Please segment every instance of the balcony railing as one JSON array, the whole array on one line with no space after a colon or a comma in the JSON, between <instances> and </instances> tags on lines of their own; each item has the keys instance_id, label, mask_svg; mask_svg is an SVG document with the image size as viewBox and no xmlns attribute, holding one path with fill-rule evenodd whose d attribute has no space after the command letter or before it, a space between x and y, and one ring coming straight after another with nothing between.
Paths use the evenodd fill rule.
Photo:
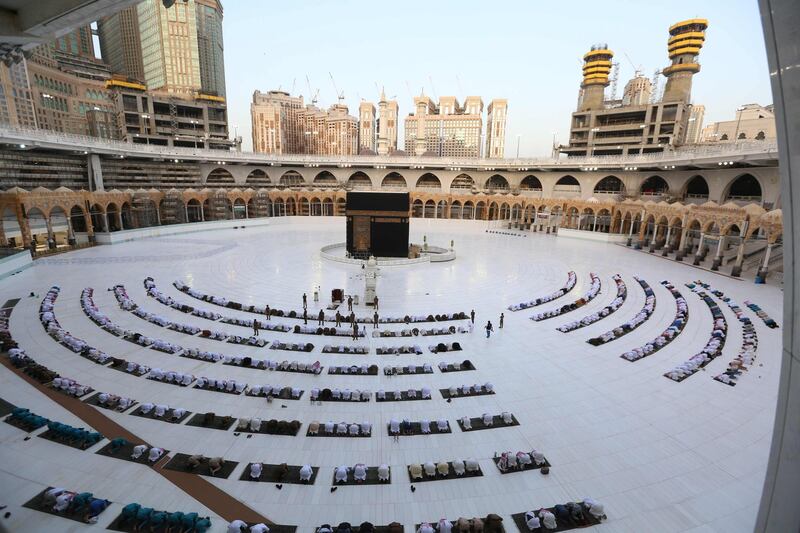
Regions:
<instances>
[{"instance_id":1,"label":"balcony railing","mask_svg":"<svg viewBox=\"0 0 800 533\"><path fill-rule=\"evenodd\" d=\"M571 168L587 165L603 165L614 167L633 165L637 166L696 163L698 159L720 159L743 160L749 156L773 159L777 160L777 142L748 140L686 146L657 153L620 155L610 155L557 158L550 157L502 159L400 156L327 156L298 154L280 155L222 150L186 148L135 144L94 137L2 125L0 129L0 143L49 147L83 152L87 150L97 153L108 153L116 155L151 155L159 157L214 161L271 166L281 166L318 164L355 167L371 167L378 164L404 168L439 168L458 167L466 169L484 170L489 167L495 170L521 170Z\"/></svg>"}]
</instances>

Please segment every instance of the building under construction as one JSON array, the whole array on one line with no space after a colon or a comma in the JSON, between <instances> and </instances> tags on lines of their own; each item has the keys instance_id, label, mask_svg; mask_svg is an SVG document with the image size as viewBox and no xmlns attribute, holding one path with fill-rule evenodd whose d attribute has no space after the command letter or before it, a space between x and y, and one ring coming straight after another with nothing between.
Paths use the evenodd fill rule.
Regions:
<instances>
[{"instance_id":1,"label":"building under construction","mask_svg":"<svg viewBox=\"0 0 800 533\"><path fill-rule=\"evenodd\" d=\"M691 19L674 24L669 29L668 51L671 64L660 72L668 79L662 96L659 100L656 89L647 79L637 75L627 86L622 100L606 99L605 88L611 83L609 76L612 70L613 53L607 45L596 45L584 56L583 78L577 111L572 114L569 144L560 150L570 156L637 154L660 152L685 143L691 107L690 101L692 76L700 70L698 55L703 45L708 22L704 19Z\"/></svg>"}]
</instances>

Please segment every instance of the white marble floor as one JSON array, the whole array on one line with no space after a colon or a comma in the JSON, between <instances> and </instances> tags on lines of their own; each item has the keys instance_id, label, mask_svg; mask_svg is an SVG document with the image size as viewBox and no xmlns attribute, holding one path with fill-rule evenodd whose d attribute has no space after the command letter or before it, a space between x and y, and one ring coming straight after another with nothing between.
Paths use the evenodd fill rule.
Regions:
<instances>
[{"instance_id":1,"label":"white marble floor","mask_svg":"<svg viewBox=\"0 0 800 533\"><path fill-rule=\"evenodd\" d=\"M198 338L157 327L119 309L109 287L120 282L141 307L179 321L207 328L211 322L170 309L145 295L142 279L152 275L161 290L192 306L200 303L170 285L177 278L199 290L245 303L299 309L303 291L309 294L309 316L319 311L310 294L319 286L324 304L334 287L361 294L364 286L357 267L321 261L319 247L342 240L344 219L292 218L260 228L215 231L94 248L37 261L33 268L0 282L0 302L22 296L11 317L11 331L17 341L36 361L93 388L195 411L302 421L298 437L256 435L250 439L227 432L165 423L104 411L120 424L153 443L172 451L216 455L241 462L229 479L212 482L277 523L298 525L305 532L324 522L402 522L408 531L419 521L499 513L509 531L515 530L510 514L590 496L605 503L608 518L596 531L752 531L769 452L780 367L781 334L744 309L756 326L759 340L757 363L733 388L712 380L739 351L742 330L728 306L720 304L731 328L722 357L679 384L661 375L703 348L712 327L708 306L682 284L700 279L740 301L750 298L775 318L781 318L781 290L719 275L618 246L536 234L519 237L485 233L486 223L412 220L411 240L446 246L453 238L459 258L450 263L382 268L378 284L382 315L395 315L477 311L475 333L412 339L421 346L458 340L465 351L435 355L376 356L376 346L408 344L408 338L359 340L372 348L368 356L321 354L324 343L353 344L349 339L266 332L265 339L315 343L311 354L246 347ZM24 432L0 423L0 505L8 505L13 516L1 523L11 530L77 531L90 527L18 507L48 484L89 491L122 504L137 501L169 510L199 510L203 507L148 468L61 446L36 438L24 442ZM121 325L186 346L257 357L337 364L395 364L471 360L478 371L396 377L268 373L192 360L141 348L98 329L81 311L79 297L83 287L94 287L97 306ZM55 313L65 329L111 354L153 366L257 384L277 382L306 390L302 401L274 401L181 388L138 378L91 363L57 344L45 334L36 316L41 297L54 283L62 287ZM585 307L560 317L536 323L528 319L534 310L508 312L507 305L547 294L564 285L569 270L577 271L578 285L565 298L535 308L542 311L574 300L587 289L590 271L600 275L602 293ZM308 404L310 388L408 389L427 385L435 392L431 401ZM256 484L237 481L249 461L315 465L322 469L314 486ZM633 364L618 355L653 338L671 322L676 304L660 280L671 280L687 299L691 316L682 334L666 348ZM478 458L484 477L417 484L412 494L405 467L414 462L462 459ZM80 421L2 367L0 377L1 397L52 419L80 425ZM391 485L330 488L334 465L359 463L392 465ZM657 295L656 310L648 322L619 340L595 348L584 341L630 319L643 305L645 295L632 276L644 277ZM540 449L553 466L548 477L534 471L501 475L491 460L495 451ZM384 427L393 418L448 418L453 434L390 438ZM374 423L371 439L306 438L307 423L326 420ZM616 295L611 275L622 274L630 295L616 314L565 335L554 328L607 305ZM463 434L455 424L459 417L512 411L521 425ZM444 402L437 388L492 381L497 394ZM121 509L116 502L93 528L105 527ZM217 323L215 329L246 334L247 328ZM481 326L492 319L496 332L487 340ZM249 314L200 304L230 316ZM499 313L505 312L505 329L497 330ZM225 531L222 519L216 518L213 531ZM355 313L373 313L362 306Z\"/></svg>"}]
</instances>

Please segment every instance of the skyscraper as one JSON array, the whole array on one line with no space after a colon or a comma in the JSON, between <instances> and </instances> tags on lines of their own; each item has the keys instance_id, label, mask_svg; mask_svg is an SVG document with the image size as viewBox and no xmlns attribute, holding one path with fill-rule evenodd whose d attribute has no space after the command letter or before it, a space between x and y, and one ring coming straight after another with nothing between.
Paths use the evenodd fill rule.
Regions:
<instances>
[{"instance_id":1,"label":"skyscraper","mask_svg":"<svg viewBox=\"0 0 800 533\"><path fill-rule=\"evenodd\" d=\"M251 118L253 151L266 154L302 153L302 139L299 138L298 114L304 107L303 97L292 97L288 93L280 91L270 91L264 94L257 90L253 95L251 106Z\"/></svg>"},{"instance_id":2,"label":"skyscraper","mask_svg":"<svg viewBox=\"0 0 800 533\"><path fill-rule=\"evenodd\" d=\"M641 74L638 70L635 75L625 86L623 93L622 106L635 105L633 106L649 104L652 93L652 82L646 77Z\"/></svg>"},{"instance_id":3,"label":"skyscraper","mask_svg":"<svg viewBox=\"0 0 800 533\"><path fill-rule=\"evenodd\" d=\"M479 96L468 96L462 107L454 96L444 96L440 98L438 107L427 95L414 98L415 113L407 116L405 120L405 151L414 155L426 154L450 157L479 157L482 126L483 101Z\"/></svg>"},{"instance_id":4,"label":"skyscraper","mask_svg":"<svg viewBox=\"0 0 800 533\"><path fill-rule=\"evenodd\" d=\"M379 107L377 123L378 136L377 145L377 153L380 155L387 155L397 150L398 124L397 122L398 118L399 106L395 100L387 100L384 92L382 91L379 103Z\"/></svg>"},{"instance_id":5,"label":"skyscraper","mask_svg":"<svg viewBox=\"0 0 800 533\"><path fill-rule=\"evenodd\" d=\"M376 123L375 106L370 102L362 101L359 106L359 137L358 144L359 152L365 151L372 152L376 152Z\"/></svg>"},{"instance_id":6,"label":"skyscraper","mask_svg":"<svg viewBox=\"0 0 800 533\"><path fill-rule=\"evenodd\" d=\"M58 38L51 43L54 49L81 57L95 59L95 53L91 27L85 26L76 29Z\"/></svg>"},{"instance_id":7,"label":"skyscraper","mask_svg":"<svg viewBox=\"0 0 800 533\"><path fill-rule=\"evenodd\" d=\"M508 104L506 99L493 99L490 103L487 109L487 121L486 138L485 157L490 158L503 158L505 154L505 136Z\"/></svg>"},{"instance_id":8,"label":"skyscraper","mask_svg":"<svg viewBox=\"0 0 800 533\"><path fill-rule=\"evenodd\" d=\"M701 133L703 129L703 123L705 108L703 105L692 105L688 122L686 138L685 143L690 144L695 144L701 141Z\"/></svg>"},{"instance_id":9,"label":"skyscraper","mask_svg":"<svg viewBox=\"0 0 800 533\"><path fill-rule=\"evenodd\" d=\"M201 85L202 93L225 97L224 50L222 24L223 12L221 3L217 0L196 0L196 23Z\"/></svg>"},{"instance_id":10,"label":"skyscraper","mask_svg":"<svg viewBox=\"0 0 800 533\"><path fill-rule=\"evenodd\" d=\"M97 23L100 48L103 59L110 67L113 73L122 75L133 80L144 81L144 72L137 11L136 6L131 6L111 16L100 19Z\"/></svg>"}]
</instances>

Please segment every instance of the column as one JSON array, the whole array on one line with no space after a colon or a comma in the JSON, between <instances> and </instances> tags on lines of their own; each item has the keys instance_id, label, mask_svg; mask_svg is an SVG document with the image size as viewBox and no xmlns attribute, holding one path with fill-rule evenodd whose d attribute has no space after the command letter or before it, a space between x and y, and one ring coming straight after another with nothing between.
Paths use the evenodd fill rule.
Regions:
<instances>
[{"instance_id":1,"label":"column","mask_svg":"<svg viewBox=\"0 0 800 533\"><path fill-rule=\"evenodd\" d=\"M632 242L632 238L634 225L634 221L633 217L632 217L629 224L629 231L628 238L626 244L629 248L631 246ZM624 221L623 219L623 223L624 225Z\"/></svg>"},{"instance_id":2,"label":"column","mask_svg":"<svg viewBox=\"0 0 800 533\"><path fill-rule=\"evenodd\" d=\"M0 247L4 247L8 246L8 239L7 239L2 218L0 216Z\"/></svg>"},{"instance_id":3,"label":"column","mask_svg":"<svg viewBox=\"0 0 800 533\"><path fill-rule=\"evenodd\" d=\"M117 227L121 230L123 229L122 219L121 208L115 212L116 223Z\"/></svg>"},{"instance_id":4,"label":"column","mask_svg":"<svg viewBox=\"0 0 800 533\"><path fill-rule=\"evenodd\" d=\"M665 239L665 244L663 252L662 251L662 256L667 256L667 255L671 249L672 248L670 242L671 231L672 227L668 225L667 227L667 231Z\"/></svg>"},{"instance_id":5,"label":"column","mask_svg":"<svg viewBox=\"0 0 800 533\"><path fill-rule=\"evenodd\" d=\"M705 233L701 232L698 246L697 251L695 254L693 264L695 266L699 265L701 259L701 255L704 243Z\"/></svg>"},{"instance_id":6,"label":"column","mask_svg":"<svg viewBox=\"0 0 800 533\"><path fill-rule=\"evenodd\" d=\"M597 214L593 215L593 227L592 231L594 232L596 231L597 223Z\"/></svg>"},{"instance_id":7,"label":"column","mask_svg":"<svg viewBox=\"0 0 800 533\"><path fill-rule=\"evenodd\" d=\"M89 243L93 243L96 241L94 233L94 229L90 212L84 210L83 214Z\"/></svg>"},{"instance_id":8,"label":"column","mask_svg":"<svg viewBox=\"0 0 800 533\"><path fill-rule=\"evenodd\" d=\"M188 211L188 204L186 203L183 204L184 210L184 216L185 216L184 220L187 224L189 222Z\"/></svg>"},{"instance_id":9,"label":"column","mask_svg":"<svg viewBox=\"0 0 800 533\"><path fill-rule=\"evenodd\" d=\"M27 217L23 216L23 211L24 207L20 202L16 206L16 211L17 221L20 228L22 244L24 248L30 248L32 242L30 228Z\"/></svg>"},{"instance_id":10,"label":"column","mask_svg":"<svg viewBox=\"0 0 800 533\"><path fill-rule=\"evenodd\" d=\"M67 224L67 238L69 246L74 246L76 243L73 226L72 225L71 216L66 216Z\"/></svg>"},{"instance_id":11,"label":"column","mask_svg":"<svg viewBox=\"0 0 800 533\"><path fill-rule=\"evenodd\" d=\"M757 274L757 276L765 280L768 274L768 267L772 249L774 243L768 243L766 248L763 262Z\"/></svg>"},{"instance_id":12,"label":"column","mask_svg":"<svg viewBox=\"0 0 800 533\"><path fill-rule=\"evenodd\" d=\"M105 231L106 233L110 233L110 226L108 217L108 213L106 210L103 215L105 227Z\"/></svg>"},{"instance_id":13,"label":"column","mask_svg":"<svg viewBox=\"0 0 800 533\"><path fill-rule=\"evenodd\" d=\"M735 263L730 274L735 277L740 277L744 258L744 251L746 239L746 235L749 228L749 221L745 220L742 224L739 237L740 237L740 241Z\"/></svg>"},{"instance_id":14,"label":"column","mask_svg":"<svg viewBox=\"0 0 800 533\"><path fill-rule=\"evenodd\" d=\"M717 271L722 261L722 255L725 244L727 237L720 234L719 236L717 249L714 260L713 260L711 268L713 271Z\"/></svg>"},{"instance_id":15,"label":"column","mask_svg":"<svg viewBox=\"0 0 800 533\"><path fill-rule=\"evenodd\" d=\"M47 237L47 245L48 249L54 249L56 248L54 232L52 228L52 223L50 217L45 218L46 225Z\"/></svg>"}]
</instances>

